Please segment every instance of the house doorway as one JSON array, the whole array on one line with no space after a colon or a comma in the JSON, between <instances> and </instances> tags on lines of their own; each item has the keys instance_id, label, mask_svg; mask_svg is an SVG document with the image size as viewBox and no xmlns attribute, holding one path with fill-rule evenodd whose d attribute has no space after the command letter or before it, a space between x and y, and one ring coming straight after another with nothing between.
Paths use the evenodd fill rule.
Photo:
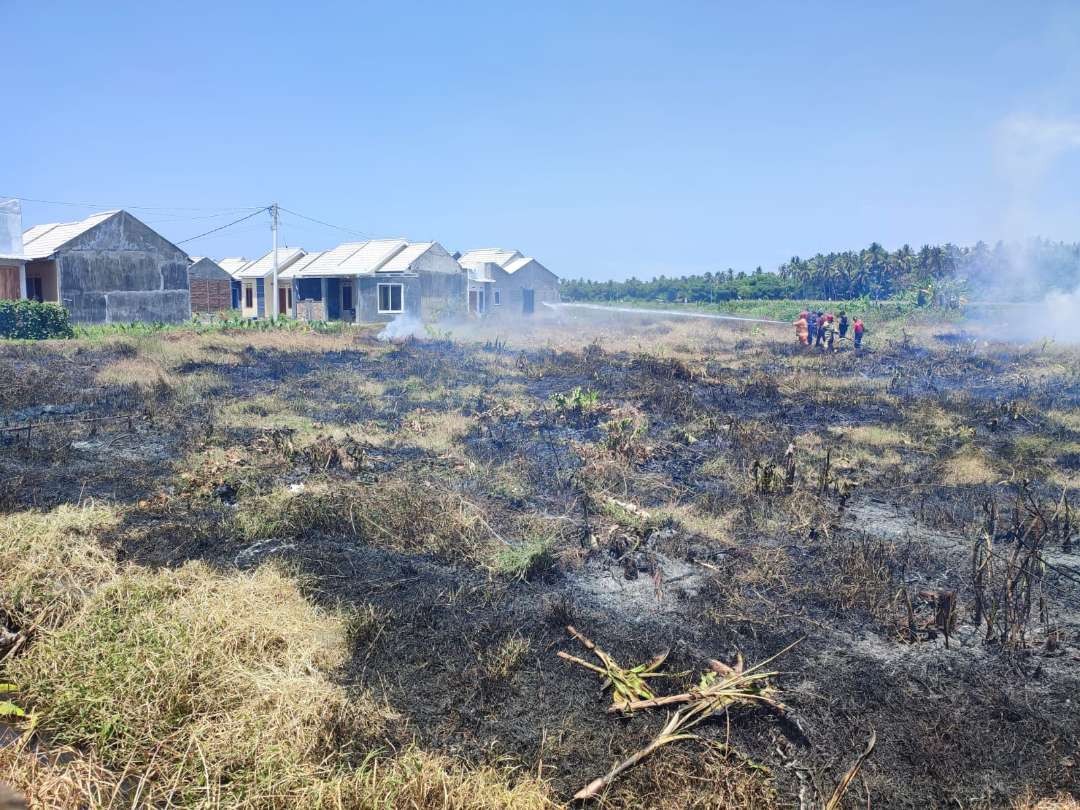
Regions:
<instances>
[{"instance_id":1,"label":"house doorway","mask_svg":"<svg viewBox=\"0 0 1080 810\"><path fill-rule=\"evenodd\" d=\"M522 310L523 314L533 314L534 310L534 290L530 289L522 289Z\"/></svg>"},{"instance_id":2,"label":"house doorway","mask_svg":"<svg viewBox=\"0 0 1080 810\"><path fill-rule=\"evenodd\" d=\"M290 315L292 307L292 292L291 287L279 287L278 292L278 315Z\"/></svg>"},{"instance_id":3,"label":"house doorway","mask_svg":"<svg viewBox=\"0 0 1080 810\"><path fill-rule=\"evenodd\" d=\"M469 309L470 313L480 315L484 313L485 309L485 292L482 290L469 290Z\"/></svg>"},{"instance_id":4,"label":"house doorway","mask_svg":"<svg viewBox=\"0 0 1080 810\"><path fill-rule=\"evenodd\" d=\"M352 283L344 281L341 284L341 315L342 319L347 319L352 320L353 300L353 290Z\"/></svg>"}]
</instances>

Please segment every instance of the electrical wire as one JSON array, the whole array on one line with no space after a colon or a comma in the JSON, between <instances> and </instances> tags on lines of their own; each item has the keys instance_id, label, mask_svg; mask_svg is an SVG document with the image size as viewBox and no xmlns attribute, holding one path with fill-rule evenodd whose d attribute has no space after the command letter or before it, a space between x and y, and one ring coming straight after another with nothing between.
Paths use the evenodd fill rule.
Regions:
<instances>
[{"instance_id":1,"label":"electrical wire","mask_svg":"<svg viewBox=\"0 0 1080 810\"><path fill-rule=\"evenodd\" d=\"M248 211L255 209L260 210L264 207L246 206L223 209L211 207L150 206L144 205L113 205L101 203L88 203L52 200L25 197L11 194L0 194L0 197L19 199L20 201L63 206L108 209L118 208L134 210L151 210L164 212L187 211L196 211L201 212L212 211L225 212Z\"/></svg>"},{"instance_id":2,"label":"electrical wire","mask_svg":"<svg viewBox=\"0 0 1080 810\"><path fill-rule=\"evenodd\" d=\"M292 210L279 206L279 210L293 215L317 224L321 225L365 238L369 238L367 234L356 230L336 225L304 215Z\"/></svg>"},{"instance_id":3,"label":"electrical wire","mask_svg":"<svg viewBox=\"0 0 1080 810\"><path fill-rule=\"evenodd\" d=\"M193 241L230 227L253 217L265 211L269 211L271 207L264 207L254 211L247 215L231 222L208 231L175 243L177 245L181 245L187 242Z\"/></svg>"}]
</instances>

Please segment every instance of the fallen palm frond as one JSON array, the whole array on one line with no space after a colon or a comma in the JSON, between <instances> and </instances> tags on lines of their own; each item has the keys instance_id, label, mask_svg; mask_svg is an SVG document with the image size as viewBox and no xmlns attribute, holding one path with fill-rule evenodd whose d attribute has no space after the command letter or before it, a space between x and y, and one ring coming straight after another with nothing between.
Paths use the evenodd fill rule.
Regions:
<instances>
[{"instance_id":1,"label":"fallen palm frond","mask_svg":"<svg viewBox=\"0 0 1080 810\"><path fill-rule=\"evenodd\" d=\"M708 718L724 713L734 704L763 705L783 713L786 707L776 698L777 691L768 680L779 673L772 671L764 671L764 667L799 643L798 641L750 669L745 669L741 654L733 667L713 659L709 663L709 669L702 675L698 686L683 693L669 696L616 700L607 712L626 712L675 704L685 704L671 716L659 734L643 748L617 764L606 774L590 783L573 796L578 800L595 799L622 773L640 762L659 748L673 742L698 738L690 730Z\"/></svg>"},{"instance_id":2,"label":"fallen palm frond","mask_svg":"<svg viewBox=\"0 0 1080 810\"><path fill-rule=\"evenodd\" d=\"M567 626L568 633L599 659L603 666L597 666L563 651L556 653L559 657L590 670L601 676L604 680L601 686L601 691L610 687L613 692L613 706L628 704L635 701L648 701L656 698L646 683L647 678L664 677L664 673L656 672L666 659L669 652L662 652L647 663L624 669L606 653L572 626Z\"/></svg>"}]
</instances>

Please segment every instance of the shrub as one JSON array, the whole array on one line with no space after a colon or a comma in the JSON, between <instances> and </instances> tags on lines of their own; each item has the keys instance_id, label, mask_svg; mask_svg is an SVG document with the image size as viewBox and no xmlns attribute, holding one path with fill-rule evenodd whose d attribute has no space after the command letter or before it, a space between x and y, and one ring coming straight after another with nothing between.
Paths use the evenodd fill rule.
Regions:
<instances>
[{"instance_id":1,"label":"shrub","mask_svg":"<svg viewBox=\"0 0 1080 810\"><path fill-rule=\"evenodd\" d=\"M16 339L30 339L71 338L74 334L68 311L57 304L23 300L14 301L4 300L0 302L0 337Z\"/></svg>"}]
</instances>

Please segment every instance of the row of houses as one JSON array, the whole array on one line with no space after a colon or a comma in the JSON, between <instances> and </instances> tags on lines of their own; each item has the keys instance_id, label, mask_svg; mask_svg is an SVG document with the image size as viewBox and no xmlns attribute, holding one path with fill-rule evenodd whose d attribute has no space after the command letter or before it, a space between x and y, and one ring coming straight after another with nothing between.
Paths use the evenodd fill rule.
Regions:
<instances>
[{"instance_id":1,"label":"row of houses","mask_svg":"<svg viewBox=\"0 0 1080 810\"><path fill-rule=\"evenodd\" d=\"M452 255L438 242L410 242L399 238L345 242L329 250L309 252L301 248L282 248L277 251L277 289L274 285L274 251L255 259L192 257L126 211L107 211L76 222L38 225L12 236L9 215L0 209L0 299L26 298L60 303L70 311L73 321L84 323L155 321L173 323L185 320L192 314L235 310L248 319L273 315L275 295L278 314L304 319L372 323L409 315L428 322L451 317L533 313L539 305L558 301L558 277L539 262L514 250L482 249Z\"/></svg>"}]
</instances>

